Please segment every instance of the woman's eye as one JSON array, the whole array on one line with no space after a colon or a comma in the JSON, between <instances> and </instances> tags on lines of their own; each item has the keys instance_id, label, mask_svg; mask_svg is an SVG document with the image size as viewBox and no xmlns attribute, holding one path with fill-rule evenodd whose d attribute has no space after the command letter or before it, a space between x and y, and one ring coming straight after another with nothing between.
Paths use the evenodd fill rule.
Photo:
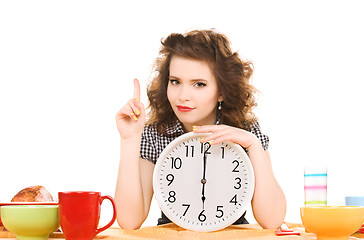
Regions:
<instances>
[{"instance_id":1,"label":"woman's eye","mask_svg":"<svg viewBox=\"0 0 364 240\"><path fill-rule=\"evenodd\" d=\"M178 85L179 83L179 81L174 79L171 79L169 80L172 85Z\"/></svg>"},{"instance_id":2,"label":"woman's eye","mask_svg":"<svg viewBox=\"0 0 364 240\"><path fill-rule=\"evenodd\" d=\"M202 87L206 86L206 83L201 82L198 82L194 83L194 86L198 87Z\"/></svg>"}]
</instances>

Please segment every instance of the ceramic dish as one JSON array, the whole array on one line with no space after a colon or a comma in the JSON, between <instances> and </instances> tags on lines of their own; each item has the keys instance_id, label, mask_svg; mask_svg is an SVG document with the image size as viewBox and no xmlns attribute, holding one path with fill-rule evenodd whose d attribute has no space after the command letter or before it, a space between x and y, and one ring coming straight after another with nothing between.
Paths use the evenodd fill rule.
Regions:
<instances>
[{"instance_id":1,"label":"ceramic dish","mask_svg":"<svg viewBox=\"0 0 364 240\"><path fill-rule=\"evenodd\" d=\"M17 240L48 240L50 234L55 231L59 228L58 205L44 205L46 204L40 205L33 204L29 205L19 205L12 205L2 206L0 210L1 210L2 219L4 227L10 232L15 233Z\"/></svg>"},{"instance_id":2,"label":"ceramic dish","mask_svg":"<svg viewBox=\"0 0 364 240\"><path fill-rule=\"evenodd\" d=\"M349 236L360 229L364 221L364 207L352 206L307 206L305 207L301 207L300 211L302 222L307 231L317 234L317 240L349 240Z\"/></svg>"},{"instance_id":3,"label":"ceramic dish","mask_svg":"<svg viewBox=\"0 0 364 240\"><path fill-rule=\"evenodd\" d=\"M1 207L1 206L5 206L20 205L58 205L58 202L4 202L0 202L0 209ZM1 213L0 216L0 226L3 226L1 219Z\"/></svg>"}]
</instances>

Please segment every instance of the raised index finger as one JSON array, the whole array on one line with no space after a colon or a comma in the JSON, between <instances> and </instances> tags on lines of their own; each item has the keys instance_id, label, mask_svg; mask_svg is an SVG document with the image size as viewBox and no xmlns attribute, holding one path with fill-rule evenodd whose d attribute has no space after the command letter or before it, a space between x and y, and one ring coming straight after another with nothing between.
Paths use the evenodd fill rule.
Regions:
<instances>
[{"instance_id":1,"label":"raised index finger","mask_svg":"<svg viewBox=\"0 0 364 240\"><path fill-rule=\"evenodd\" d=\"M135 99L136 97L139 102L140 100L140 84L138 80L139 79L134 79L134 94L133 96Z\"/></svg>"}]
</instances>

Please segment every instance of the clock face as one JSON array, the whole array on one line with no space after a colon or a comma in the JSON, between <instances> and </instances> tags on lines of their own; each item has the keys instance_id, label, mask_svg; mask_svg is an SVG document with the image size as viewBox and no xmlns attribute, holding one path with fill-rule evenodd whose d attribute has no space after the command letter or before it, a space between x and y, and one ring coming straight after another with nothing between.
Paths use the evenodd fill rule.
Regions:
<instances>
[{"instance_id":1,"label":"clock face","mask_svg":"<svg viewBox=\"0 0 364 240\"><path fill-rule=\"evenodd\" d=\"M230 142L225 142L214 145L207 143L201 143L200 139L208 135L208 133L195 133L191 132L183 135L177 138L168 145L161 154L156 164L153 179L153 188L156 199L162 211L171 221L184 228L196 231L214 231L225 228L233 223L240 218L250 205L254 190L254 172L250 161L246 153L240 145Z\"/></svg>"}]
</instances>

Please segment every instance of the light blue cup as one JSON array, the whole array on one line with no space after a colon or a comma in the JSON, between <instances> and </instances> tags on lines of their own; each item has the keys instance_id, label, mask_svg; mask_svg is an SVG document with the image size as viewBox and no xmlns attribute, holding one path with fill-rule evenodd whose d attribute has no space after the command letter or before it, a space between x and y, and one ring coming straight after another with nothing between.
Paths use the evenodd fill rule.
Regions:
<instances>
[{"instance_id":1,"label":"light blue cup","mask_svg":"<svg viewBox=\"0 0 364 240\"><path fill-rule=\"evenodd\" d=\"M345 197L345 205L348 206L364 206L364 196L349 196Z\"/></svg>"}]
</instances>

